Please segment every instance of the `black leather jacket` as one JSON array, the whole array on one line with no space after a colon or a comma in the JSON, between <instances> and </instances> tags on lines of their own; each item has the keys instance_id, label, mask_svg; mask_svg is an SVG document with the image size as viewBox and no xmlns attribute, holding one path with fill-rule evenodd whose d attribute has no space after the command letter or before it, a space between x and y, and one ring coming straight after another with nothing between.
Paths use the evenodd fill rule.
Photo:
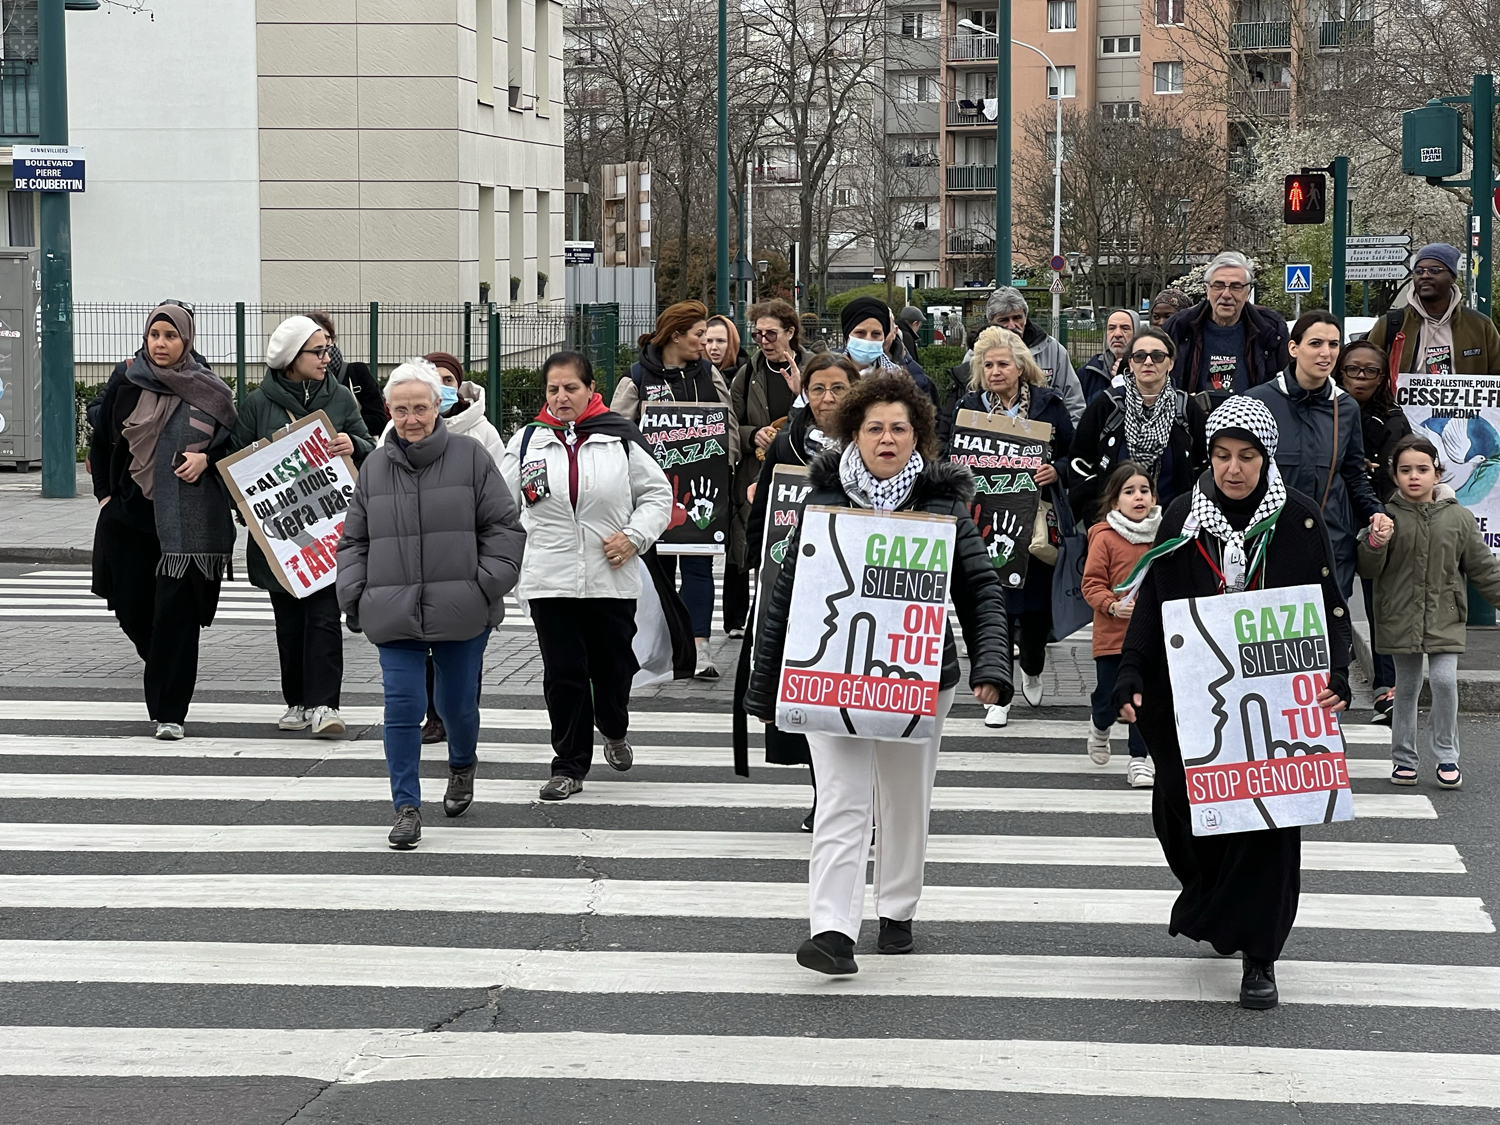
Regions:
<instances>
[{"instance_id":1,"label":"black leather jacket","mask_svg":"<svg viewBox=\"0 0 1500 1125\"><path fill-rule=\"evenodd\" d=\"M999 688L1001 704L1010 702L1012 661L1005 594L969 508L974 490L972 475L964 466L929 460L900 510L952 516L957 525L951 592L970 658L969 685L992 684ZM755 661L743 702L746 713L767 720L774 718L797 555L795 543L787 556L768 600L764 631L755 648ZM855 507L839 481L839 450L829 450L815 459L810 467L809 505ZM951 626L946 633L940 687L945 690L957 686L961 673Z\"/></svg>"}]
</instances>

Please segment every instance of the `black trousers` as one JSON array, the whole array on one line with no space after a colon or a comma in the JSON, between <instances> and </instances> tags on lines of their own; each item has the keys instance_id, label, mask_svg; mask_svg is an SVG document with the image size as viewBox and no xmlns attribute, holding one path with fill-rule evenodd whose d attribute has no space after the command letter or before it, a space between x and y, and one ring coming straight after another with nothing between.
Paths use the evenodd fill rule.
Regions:
<instances>
[{"instance_id":1,"label":"black trousers","mask_svg":"<svg viewBox=\"0 0 1500 1125\"><path fill-rule=\"evenodd\" d=\"M1020 612L1011 614L1012 634L1020 648L1019 662L1025 675L1038 676L1044 671L1047 639L1052 626L1052 616L1050 610Z\"/></svg>"},{"instance_id":2,"label":"black trousers","mask_svg":"<svg viewBox=\"0 0 1500 1125\"><path fill-rule=\"evenodd\" d=\"M736 627L743 628L745 624L750 602L749 579L749 572L726 562L723 583L722 608L725 631Z\"/></svg>"},{"instance_id":3,"label":"black trousers","mask_svg":"<svg viewBox=\"0 0 1500 1125\"><path fill-rule=\"evenodd\" d=\"M184 723L195 688L201 628L211 624L219 601L220 580L206 578L196 566L190 566L181 579L156 574L161 552L157 537L111 517L106 509L96 533L96 550L103 553L102 563L107 572L110 592L108 602L122 629L144 661L144 695L152 722Z\"/></svg>"},{"instance_id":4,"label":"black trousers","mask_svg":"<svg viewBox=\"0 0 1500 1125\"><path fill-rule=\"evenodd\" d=\"M338 708L343 669L343 638L340 613L335 587L329 586L301 599L280 590L269 591L274 613L283 698L288 706Z\"/></svg>"},{"instance_id":5,"label":"black trousers","mask_svg":"<svg viewBox=\"0 0 1500 1125\"><path fill-rule=\"evenodd\" d=\"M555 754L550 773L582 780L591 768L594 725L608 738L623 738L628 730L628 708L633 676L639 668L632 646L636 628L634 599L542 598L529 601L544 666L544 695L551 723L551 739Z\"/></svg>"}]
</instances>

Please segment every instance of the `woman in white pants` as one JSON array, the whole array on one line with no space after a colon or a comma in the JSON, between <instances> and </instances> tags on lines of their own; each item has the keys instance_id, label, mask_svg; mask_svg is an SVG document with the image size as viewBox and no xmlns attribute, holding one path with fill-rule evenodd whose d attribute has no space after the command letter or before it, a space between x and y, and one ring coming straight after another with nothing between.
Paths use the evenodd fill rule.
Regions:
<instances>
[{"instance_id":1,"label":"woman in white pants","mask_svg":"<svg viewBox=\"0 0 1500 1125\"><path fill-rule=\"evenodd\" d=\"M876 739L808 733L817 789L809 874L811 936L796 952L802 966L832 975L857 972L853 954L864 910L864 875L872 813L876 824L875 887L880 953L907 953L913 949L912 923L921 893L931 799L943 724L958 687L960 669L951 630L946 630L935 728L930 739ZM941 515L955 520L957 536L949 586L970 657L970 685L977 700L987 705L1007 703L1012 696L1005 596L970 511L974 485L968 469L938 460L933 406L904 372L863 379L841 400L833 431L844 447L823 453L811 462L808 504ZM774 715L798 550L793 544L772 592L744 703L745 711L770 723Z\"/></svg>"}]
</instances>

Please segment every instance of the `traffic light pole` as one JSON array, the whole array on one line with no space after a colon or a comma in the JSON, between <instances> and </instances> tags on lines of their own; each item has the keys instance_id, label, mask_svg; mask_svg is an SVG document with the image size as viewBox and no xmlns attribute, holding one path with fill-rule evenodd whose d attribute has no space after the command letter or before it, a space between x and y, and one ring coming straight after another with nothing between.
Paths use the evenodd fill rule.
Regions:
<instances>
[{"instance_id":1,"label":"traffic light pole","mask_svg":"<svg viewBox=\"0 0 1500 1125\"><path fill-rule=\"evenodd\" d=\"M1471 96L1473 115L1473 154L1472 191L1474 211L1479 221L1478 263L1473 284L1476 310L1489 317L1491 311L1492 271L1492 199L1495 183L1493 168L1493 119L1495 106L1493 76L1489 74L1474 75Z\"/></svg>"},{"instance_id":2,"label":"traffic light pole","mask_svg":"<svg viewBox=\"0 0 1500 1125\"><path fill-rule=\"evenodd\" d=\"M42 454L41 494L46 498L73 498L76 494L77 452L77 411L74 375L71 267L70 200L67 192L40 192L40 327ZM65 31L65 0L40 0L38 15L40 144L68 145L68 118Z\"/></svg>"},{"instance_id":3,"label":"traffic light pole","mask_svg":"<svg viewBox=\"0 0 1500 1125\"><path fill-rule=\"evenodd\" d=\"M1012 143L1011 48L1012 0L998 0L996 35L997 62L996 75L997 87L995 254L995 287L1010 286L1012 279L1012 226L1011 155Z\"/></svg>"},{"instance_id":4,"label":"traffic light pole","mask_svg":"<svg viewBox=\"0 0 1500 1125\"><path fill-rule=\"evenodd\" d=\"M727 57L727 0L718 0L717 126L716 279L716 312L726 314L730 311L729 298L729 228ZM679 269L686 269L686 245L679 248Z\"/></svg>"},{"instance_id":5,"label":"traffic light pole","mask_svg":"<svg viewBox=\"0 0 1500 1125\"><path fill-rule=\"evenodd\" d=\"M1345 155L1332 158L1331 167L1334 189L1333 241L1331 271L1331 312L1338 321L1342 334L1346 312L1346 260L1349 206L1348 202L1349 160Z\"/></svg>"}]
</instances>

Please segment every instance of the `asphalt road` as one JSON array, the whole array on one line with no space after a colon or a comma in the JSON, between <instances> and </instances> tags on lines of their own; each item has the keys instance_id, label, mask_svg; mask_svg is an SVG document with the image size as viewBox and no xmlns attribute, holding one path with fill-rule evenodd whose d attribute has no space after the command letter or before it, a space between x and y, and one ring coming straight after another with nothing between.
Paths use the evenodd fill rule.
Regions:
<instances>
[{"instance_id":1,"label":"asphalt road","mask_svg":"<svg viewBox=\"0 0 1500 1125\"><path fill-rule=\"evenodd\" d=\"M1235 1005L1239 966L1166 934L1165 909L1176 884L1153 848L1146 798L1127 789L1119 768L1081 770L1082 742L1051 723L1084 721L1084 709L1017 706L1009 735L946 738L933 849L914 957L879 957L867 924L857 977L836 982L796 968L791 954L805 934L805 771L760 765L734 779L723 726L727 691L649 702L678 716L639 736L638 766L618 776L598 762L583 795L547 806L525 796L547 776L544 721L524 716L483 729L478 800L467 817L448 823L432 803L421 849L391 853L378 726L357 725L341 743L276 733L280 699L268 691L203 691L196 704L260 705L214 723L190 717L186 742L147 742L138 682L114 673L65 690L46 648L64 628L73 651L108 642L106 621L7 620L6 644L34 654L47 674L0 674L0 783L10 795L0 833L0 1096L6 1121L52 1123L491 1123L948 1122L1081 1123L1463 1123L1500 1121L1500 941L1489 918L1500 897L1500 812L1491 797L1500 769L1496 719L1463 719L1465 789L1398 791L1375 775L1354 780L1355 798L1403 799L1389 814L1306 831L1303 918L1283 954L1281 1008L1247 1013ZM532 690L485 691L484 707L539 711ZM429 748L422 774L440 788L445 771L440 748ZM1362 740L1350 757L1381 759L1382 746ZM1119 811L1051 811L1059 802ZM379 704L363 687L346 703ZM972 700L953 714L980 717Z\"/></svg>"}]
</instances>

